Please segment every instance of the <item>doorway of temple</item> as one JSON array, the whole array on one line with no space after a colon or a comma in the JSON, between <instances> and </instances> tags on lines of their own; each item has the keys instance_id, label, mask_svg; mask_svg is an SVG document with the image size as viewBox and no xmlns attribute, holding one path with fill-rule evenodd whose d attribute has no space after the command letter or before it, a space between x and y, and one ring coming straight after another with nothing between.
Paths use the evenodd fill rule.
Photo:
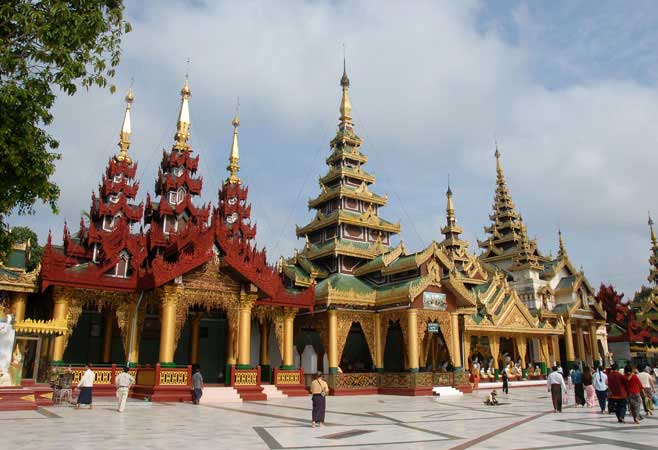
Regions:
<instances>
[{"instance_id":1,"label":"doorway of temple","mask_svg":"<svg viewBox=\"0 0 658 450\"><path fill-rule=\"evenodd\" d=\"M366 338L360 323L352 323L341 358L339 365L344 373L367 372L374 372L374 367L372 358L368 347Z\"/></svg>"},{"instance_id":2,"label":"doorway of temple","mask_svg":"<svg viewBox=\"0 0 658 450\"><path fill-rule=\"evenodd\" d=\"M389 322L388 330L386 336L386 341L384 353L384 371L389 372L402 372L405 368L404 357L404 343L403 334L399 322Z\"/></svg>"}]
</instances>

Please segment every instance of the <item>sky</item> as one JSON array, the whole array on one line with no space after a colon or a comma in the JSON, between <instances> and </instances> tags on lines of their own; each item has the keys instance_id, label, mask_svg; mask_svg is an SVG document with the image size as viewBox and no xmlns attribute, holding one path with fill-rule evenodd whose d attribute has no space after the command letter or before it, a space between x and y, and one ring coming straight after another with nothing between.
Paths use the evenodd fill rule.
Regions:
<instances>
[{"instance_id":1,"label":"sky","mask_svg":"<svg viewBox=\"0 0 658 450\"><path fill-rule=\"evenodd\" d=\"M576 267L582 266L592 286L611 283L628 297L647 283L649 250L648 210L658 213L654 174L658 164L658 6L652 1L634 1L632 9L622 1L428 1L396 2L383 0L306 2L282 0L275 2L155 1L130 3L125 13L134 30L122 40L123 57L114 80L116 95L97 88L58 98L50 131L60 142L62 157L53 180L62 188L58 216L39 203L33 216L10 216L10 224L31 226L44 242L50 229L55 243L60 242L65 219L76 228L83 210L89 210L91 191L96 189L109 159L115 152L124 109L124 95L132 81L135 98L132 110L132 158L139 163L140 199L152 192L163 149L172 147L182 85L187 71L191 88L191 145L201 157L199 174L204 178L202 201L216 203L219 184L225 178L232 133L231 122L239 96L241 179L248 186L259 246L266 246L271 262L303 245L295 236L295 225L304 225L313 218L306 201L319 193L318 177L326 172L325 160L337 125L344 46L356 132L364 139L363 151L369 158L366 170L376 175L375 192L388 195L389 204L379 212L387 220L402 222L401 237L409 250L417 251L442 238L439 229L445 221L445 193L449 178L454 195L457 218L474 253L491 214L495 185L495 141L500 149L504 171L514 202L543 253L557 254L557 230L561 227L569 256Z\"/></svg>"}]
</instances>

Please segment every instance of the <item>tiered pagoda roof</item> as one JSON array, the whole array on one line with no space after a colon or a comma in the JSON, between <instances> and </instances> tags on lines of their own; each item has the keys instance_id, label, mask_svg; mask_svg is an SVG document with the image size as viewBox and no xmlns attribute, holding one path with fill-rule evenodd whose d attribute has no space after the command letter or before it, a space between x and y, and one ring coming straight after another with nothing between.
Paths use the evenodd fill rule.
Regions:
<instances>
[{"instance_id":1,"label":"tiered pagoda roof","mask_svg":"<svg viewBox=\"0 0 658 450\"><path fill-rule=\"evenodd\" d=\"M307 239L307 244L303 252L303 258L313 262L323 269L319 273L351 273L362 264L374 258L389 248L391 237L400 231L399 223L390 223L379 216L379 207L387 205L387 197L371 192L370 187L375 181L375 177L362 169L368 159L361 151L363 140L356 134L352 117L352 108L349 96L349 79L345 69L341 81L342 94L338 130L330 144L332 152L326 160L329 171L319 179L321 190L318 196L308 201L308 208L316 210L315 218L305 226L297 227L296 235Z\"/></svg>"},{"instance_id":2,"label":"tiered pagoda roof","mask_svg":"<svg viewBox=\"0 0 658 450\"><path fill-rule=\"evenodd\" d=\"M527 263L534 263L534 257L542 258L538 250L536 241L527 239L527 232L524 227L521 215L516 212L516 208L513 202L504 176L498 147L495 153L496 160L497 184L493 207L494 211L489 217L492 222L490 226L484 228L485 232L490 235L486 241L478 241L478 245L484 250L480 258L487 263L511 258L519 259L524 262L519 266L523 266Z\"/></svg>"},{"instance_id":3,"label":"tiered pagoda roof","mask_svg":"<svg viewBox=\"0 0 658 450\"><path fill-rule=\"evenodd\" d=\"M131 89L126 96L126 107L119 140L119 153L111 158L99 186L98 195L93 192L88 224L81 218L79 231L72 235L66 223L64 228L63 247L52 246L52 237L49 235L42 259L41 277L43 290L50 284L87 287L121 291L136 289L139 273L146 256L145 244L146 240L141 230L134 230L142 220L144 205L134 203L140 184L135 179L137 166L128 154L132 132L131 109L134 97Z\"/></svg>"}]
</instances>

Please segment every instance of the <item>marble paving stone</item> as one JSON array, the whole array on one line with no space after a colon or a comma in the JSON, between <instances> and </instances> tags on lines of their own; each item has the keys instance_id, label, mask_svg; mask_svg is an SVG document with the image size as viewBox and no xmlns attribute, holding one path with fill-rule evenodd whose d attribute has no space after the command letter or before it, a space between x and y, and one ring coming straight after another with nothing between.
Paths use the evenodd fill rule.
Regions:
<instances>
[{"instance_id":1,"label":"marble paving stone","mask_svg":"<svg viewBox=\"0 0 658 450\"><path fill-rule=\"evenodd\" d=\"M565 448L602 450L623 448L658 449L658 420L650 417L640 425L618 424L614 416L597 414L597 409L566 408L562 414L553 414L545 388L514 388L510 394L499 396L503 405L496 407L484 406L483 401L488 392L481 391L458 398L371 396L327 398L326 427L310 428L310 399L294 397L273 402L249 402L226 405L161 404L130 400L123 414L116 413L113 399L95 399L94 410L76 410L72 407L51 407L37 411L0 412L0 449L123 449L138 450L169 449L315 449L452 450L471 449L561 449Z\"/></svg>"}]
</instances>

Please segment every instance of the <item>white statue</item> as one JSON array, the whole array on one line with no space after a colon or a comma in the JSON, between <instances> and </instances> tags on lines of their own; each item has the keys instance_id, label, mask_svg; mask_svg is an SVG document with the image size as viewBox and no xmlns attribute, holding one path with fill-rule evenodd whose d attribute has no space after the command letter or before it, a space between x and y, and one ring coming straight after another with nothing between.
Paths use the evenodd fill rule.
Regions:
<instances>
[{"instance_id":1,"label":"white statue","mask_svg":"<svg viewBox=\"0 0 658 450\"><path fill-rule=\"evenodd\" d=\"M0 380L0 383L4 383L4 377L9 377L9 371L12 360L15 340L15 332L11 324L12 322L12 316L10 315L3 317L0 314L0 371L3 375L3 380Z\"/></svg>"}]
</instances>

